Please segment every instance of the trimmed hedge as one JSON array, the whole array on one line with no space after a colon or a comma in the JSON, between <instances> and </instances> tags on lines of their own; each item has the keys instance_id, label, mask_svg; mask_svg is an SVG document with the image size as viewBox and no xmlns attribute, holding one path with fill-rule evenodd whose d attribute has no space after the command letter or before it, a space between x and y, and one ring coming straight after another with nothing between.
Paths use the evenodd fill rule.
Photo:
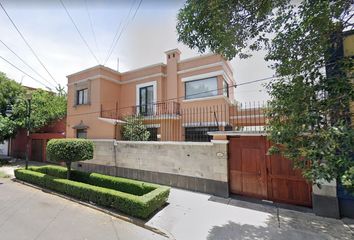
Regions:
<instances>
[{"instance_id":1,"label":"trimmed hedge","mask_svg":"<svg viewBox=\"0 0 354 240\"><path fill-rule=\"evenodd\" d=\"M155 184L143 183L143 186L148 185L152 190L140 196L104 187L92 185L87 183L64 179L66 172L62 171L61 167L47 167L31 168L31 170L19 169L14 170L16 178L24 181L68 195L84 201L92 202L100 206L111 207L129 215L135 216L143 219L148 217L166 202L169 194L169 187L160 186ZM106 179L107 176L99 174L87 174L90 176L84 175L88 173L75 171L76 178L81 174L89 179L93 176L91 181L95 181L99 184L103 183L106 184ZM130 186L134 185L138 186L143 182L125 179L130 183L128 184L122 183L121 186ZM114 182L122 180L122 178L117 178ZM99 178L104 179L103 181L98 181ZM53 176L49 174L50 173L57 176ZM108 182L113 182L110 179ZM48 172L47 174L42 172ZM135 189L134 187L130 189Z\"/></svg>"},{"instance_id":2,"label":"trimmed hedge","mask_svg":"<svg viewBox=\"0 0 354 240\"><path fill-rule=\"evenodd\" d=\"M88 173L76 170L72 170L70 180L81 182L96 186L112 189L123 192L128 193L135 195L141 196L159 187L159 185L144 182L125 178L116 177L95 173ZM67 169L63 167L59 166L42 166L40 167L29 167L30 170L43 173L49 175L60 178L66 178L67 174Z\"/></svg>"},{"instance_id":3,"label":"trimmed hedge","mask_svg":"<svg viewBox=\"0 0 354 240\"><path fill-rule=\"evenodd\" d=\"M61 161L70 162L85 160L92 159L93 157L94 145L92 141L85 139L80 139L72 138L74 139L66 138L61 139L51 139L47 144L47 154L48 158L52 161L61 162Z\"/></svg>"}]
</instances>

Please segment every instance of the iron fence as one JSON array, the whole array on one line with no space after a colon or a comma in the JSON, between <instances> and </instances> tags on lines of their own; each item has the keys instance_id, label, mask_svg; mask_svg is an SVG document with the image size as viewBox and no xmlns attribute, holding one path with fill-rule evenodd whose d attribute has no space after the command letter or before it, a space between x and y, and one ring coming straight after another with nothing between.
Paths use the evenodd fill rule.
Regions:
<instances>
[{"instance_id":1,"label":"iron fence","mask_svg":"<svg viewBox=\"0 0 354 240\"><path fill-rule=\"evenodd\" d=\"M123 120L127 117L135 116L139 116L150 133L150 141L190 141L201 142L210 141L211 138L208 132L223 131L232 131L252 133L264 132L264 127L267 123L266 111L268 107L266 102L260 102L229 104L222 104L205 106L192 104L173 102L165 102L128 107L105 110L101 107L101 117Z\"/></svg>"}]
</instances>

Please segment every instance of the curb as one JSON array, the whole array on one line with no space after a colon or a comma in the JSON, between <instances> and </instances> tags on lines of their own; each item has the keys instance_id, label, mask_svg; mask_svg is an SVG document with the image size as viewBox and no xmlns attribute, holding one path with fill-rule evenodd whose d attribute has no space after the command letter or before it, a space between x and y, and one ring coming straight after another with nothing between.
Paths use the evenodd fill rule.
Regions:
<instances>
[{"instance_id":1,"label":"curb","mask_svg":"<svg viewBox=\"0 0 354 240\"><path fill-rule=\"evenodd\" d=\"M82 205L99 211L109 215L115 217L143 228L160 235L166 238L173 240L175 240L175 239L172 235L172 234L165 230L162 230L148 225L142 220L120 213L113 212L107 208L102 207L86 202L78 200L69 196L58 193L54 191L31 184L15 178L11 178L12 181L40 190L46 193L51 194Z\"/></svg>"}]
</instances>

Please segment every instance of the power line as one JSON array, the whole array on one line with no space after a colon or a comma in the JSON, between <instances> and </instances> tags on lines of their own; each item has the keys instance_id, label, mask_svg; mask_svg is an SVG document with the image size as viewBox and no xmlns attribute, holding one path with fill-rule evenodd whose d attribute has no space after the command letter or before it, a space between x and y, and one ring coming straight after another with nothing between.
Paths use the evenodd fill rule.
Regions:
<instances>
[{"instance_id":1,"label":"power line","mask_svg":"<svg viewBox=\"0 0 354 240\"><path fill-rule=\"evenodd\" d=\"M0 39L0 42L10 51L28 67L35 73L40 77L46 82L52 86L54 87L56 86L52 84L52 83L47 80L32 67L23 59L15 52L6 44Z\"/></svg>"},{"instance_id":2,"label":"power line","mask_svg":"<svg viewBox=\"0 0 354 240\"><path fill-rule=\"evenodd\" d=\"M87 14L89 19L91 31L93 36L96 47L96 48L98 51L99 53L99 49L97 39L96 34L93 27L93 23L90 12L88 7L87 0L85 0L85 6Z\"/></svg>"},{"instance_id":3,"label":"power line","mask_svg":"<svg viewBox=\"0 0 354 240\"><path fill-rule=\"evenodd\" d=\"M112 38L112 42L109 48L107 55L105 59L104 66L108 60L114 45L117 37L119 33L121 33L123 28L124 28L125 25L124 25L121 30L121 28L123 21L123 19L122 19L119 24L117 28L113 39ZM128 13L125 19L125 22L129 21L128 20L135 3L135 1L136 0L132 1L132 3Z\"/></svg>"},{"instance_id":4,"label":"power line","mask_svg":"<svg viewBox=\"0 0 354 240\"><path fill-rule=\"evenodd\" d=\"M52 75L45 66L38 56L35 52L34 50L27 41L21 32L12 19L9 15L4 7L0 1L0 5L3 10L14 27L21 37L24 42L25 42L27 46L31 51L33 53L37 60L45 70L51 78L56 84L59 84L54 78Z\"/></svg>"},{"instance_id":5,"label":"power line","mask_svg":"<svg viewBox=\"0 0 354 240\"><path fill-rule=\"evenodd\" d=\"M45 87L49 90L52 91L52 89L37 79L33 77L27 73L16 66L12 63L3 57L1 55L0 58L2 59L13 67L17 69L17 70L21 72L35 81L39 83Z\"/></svg>"},{"instance_id":6,"label":"power line","mask_svg":"<svg viewBox=\"0 0 354 240\"><path fill-rule=\"evenodd\" d=\"M131 20L129 20L129 17L132 10L132 8L134 5L133 3L132 6L130 9L127 19L126 23L121 30L119 35L114 42L114 40L113 39L113 44L111 48L110 49L109 53L105 60L104 65L105 65L111 56L113 52L117 45L117 44L126 28L127 28L128 24L134 20L137 13L141 5L142 1L143 0L140 0L140 1L137 7ZM117 35L118 31L116 34Z\"/></svg>"},{"instance_id":7,"label":"power line","mask_svg":"<svg viewBox=\"0 0 354 240\"><path fill-rule=\"evenodd\" d=\"M99 64L99 60L98 59L92 50L83 36L80 31L78 27L70 14L63 1L61 0L60 0L61 4L65 10L67 14L67 15L71 21L79 35L82 40L90 52L93 57L94 57L98 64Z\"/></svg>"}]
</instances>

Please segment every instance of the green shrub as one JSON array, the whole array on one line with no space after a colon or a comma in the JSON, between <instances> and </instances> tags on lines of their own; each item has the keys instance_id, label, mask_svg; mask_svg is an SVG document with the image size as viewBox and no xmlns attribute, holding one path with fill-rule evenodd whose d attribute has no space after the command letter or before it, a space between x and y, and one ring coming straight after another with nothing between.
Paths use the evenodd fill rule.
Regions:
<instances>
[{"instance_id":1,"label":"green shrub","mask_svg":"<svg viewBox=\"0 0 354 240\"><path fill-rule=\"evenodd\" d=\"M71 180L86 183L92 185L111 189L136 195L141 196L159 187L159 185L144 182L125 178L116 177L95 173L89 173L73 170L71 172ZM56 177L61 178L65 178L67 174L67 169L63 167L57 166L41 166L39 167L30 167L29 170L39 172Z\"/></svg>"},{"instance_id":2,"label":"green shrub","mask_svg":"<svg viewBox=\"0 0 354 240\"><path fill-rule=\"evenodd\" d=\"M72 162L77 161L88 160L93 158L93 154L94 148L93 142L85 139L51 139L47 144L47 155L50 160L57 162L65 162L68 170L67 173L67 179L70 179L71 165Z\"/></svg>"},{"instance_id":3,"label":"green shrub","mask_svg":"<svg viewBox=\"0 0 354 240\"><path fill-rule=\"evenodd\" d=\"M143 120L141 116L129 116L124 119L125 123L126 124L122 126L122 138L123 140L134 141L146 141L149 139L150 133L147 129L143 123Z\"/></svg>"},{"instance_id":4,"label":"green shrub","mask_svg":"<svg viewBox=\"0 0 354 240\"><path fill-rule=\"evenodd\" d=\"M31 170L19 169L14 170L16 178L24 181L68 195L84 201L92 202L102 206L114 208L124 213L141 218L146 218L149 216L164 204L167 200L169 193L169 188L153 184L145 184L155 187L153 190L141 196L131 194L99 186L94 186L86 183L74 181L50 175L40 172L41 171L45 172L45 171L60 175L64 175L60 167L50 168L42 168L31 168ZM83 172L75 171L81 173Z\"/></svg>"}]
</instances>

